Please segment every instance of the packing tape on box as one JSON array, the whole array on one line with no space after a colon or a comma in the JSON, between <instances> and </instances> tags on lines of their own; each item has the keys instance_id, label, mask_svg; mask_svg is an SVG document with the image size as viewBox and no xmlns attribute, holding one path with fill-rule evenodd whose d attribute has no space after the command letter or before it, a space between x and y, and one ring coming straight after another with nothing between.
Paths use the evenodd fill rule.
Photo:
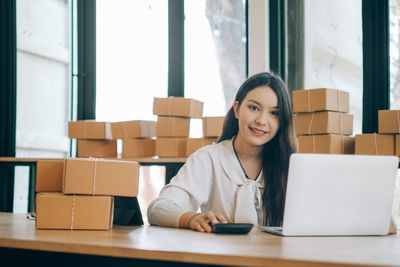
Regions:
<instances>
[{"instance_id":1,"label":"packing tape on box","mask_svg":"<svg viewBox=\"0 0 400 267\"><path fill-rule=\"evenodd\" d=\"M75 211L76 196L74 194L73 196L72 202L71 215L71 220L70 229L73 230L74 219Z\"/></svg>"},{"instance_id":2,"label":"packing tape on box","mask_svg":"<svg viewBox=\"0 0 400 267\"><path fill-rule=\"evenodd\" d=\"M340 129L339 134L342 135L343 130L342 117L343 119L342 114L343 113L339 113L339 125L340 123L339 128Z\"/></svg>"},{"instance_id":3,"label":"packing tape on box","mask_svg":"<svg viewBox=\"0 0 400 267\"><path fill-rule=\"evenodd\" d=\"M341 138L342 136L341 141L341 152L344 154L345 153L344 148L344 137L342 134Z\"/></svg>"},{"instance_id":4,"label":"packing tape on box","mask_svg":"<svg viewBox=\"0 0 400 267\"><path fill-rule=\"evenodd\" d=\"M311 118L308 129L308 134L310 134L311 130L311 128L314 116L314 111L311 116Z\"/></svg>"},{"instance_id":5,"label":"packing tape on box","mask_svg":"<svg viewBox=\"0 0 400 267\"><path fill-rule=\"evenodd\" d=\"M96 191L96 179L97 165L97 161L99 160L95 159L94 162L94 169L93 184L93 190L92 194L94 195Z\"/></svg>"},{"instance_id":6,"label":"packing tape on box","mask_svg":"<svg viewBox=\"0 0 400 267\"><path fill-rule=\"evenodd\" d=\"M375 155L378 155L377 146L376 132L375 134L374 132L374 143Z\"/></svg>"},{"instance_id":7,"label":"packing tape on box","mask_svg":"<svg viewBox=\"0 0 400 267\"><path fill-rule=\"evenodd\" d=\"M308 96L307 105L308 105L307 110L309 113L311 110L311 101L310 97L311 93L311 90L307 90L307 98Z\"/></svg>"},{"instance_id":8,"label":"packing tape on box","mask_svg":"<svg viewBox=\"0 0 400 267\"><path fill-rule=\"evenodd\" d=\"M122 122L123 131L124 137L124 138L128 138L128 134L127 125L126 126L127 123L126 122Z\"/></svg>"},{"instance_id":9,"label":"packing tape on box","mask_svg":"<svg viewBox=\"0 0 400 267\"><path fill-rule=\"evenodd\" d=\"M315 135L312 135L312 153L316 153L315 150L316 152L315 145Z\"/></svg>"},{"instance_id":10,"label":"packing tape on box","mask_svg":"<svg viewBox=\"0 0 400 267\"><path fill-rule=\"evenodd\" d=\"M337 110L339 111L340 104L340 100L339 89L336 89L337 99Z\"/></svg>"}]
</instances>

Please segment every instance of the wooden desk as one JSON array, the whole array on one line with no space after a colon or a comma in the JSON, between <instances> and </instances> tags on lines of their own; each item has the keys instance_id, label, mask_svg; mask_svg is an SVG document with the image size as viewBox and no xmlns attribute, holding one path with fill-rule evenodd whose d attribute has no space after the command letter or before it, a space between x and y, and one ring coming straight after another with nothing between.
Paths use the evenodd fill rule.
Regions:
<instances>
[{"instance_id":1,"label":"wooden desk","mask_svg":"<svg viewBox=\"0 0 400 267\"><path fill-rule=\"evenodd\" d=\"M79 257L83 255L91 255L95 259L100 256L107 256L116 261L123 260L133 263L137 260L145 261L171 262L197 264L240 266L335 266L353 265L400 266L400 236L396 235L377 237L280 237L265 233L255 228L247 235L223 235L199 233L190 230L159 227L152 226L130 227L115 226L111 231L35 230L34 220L27 220L25 214L0 213L0 253L4 262L8 251L21 251L21 257L24 252L41 253L46 250L49 255L56 252L66 253L69 258ZM58 264L53 261L49 264Z\"/></svg>"},{"instance_id":2,"label":"wooden desk","mask_svg":"<svg viewBox=\"0 0 400 267\"><path fill-rule=\"evenodd\" d=\"M46 158L26 158L4 157L0 157L0 167L6 167L25 166L29 167L28 209L28 212L33 212L35 209L34 205L35 199L36 164L38 160L44 159ZM121 160L134 161L138 162L142 166L153 166L151 165L166 166L166 172L165 179L166 185L174 177L186 160L186 158L119 158L116 160ZM9 212L13 211L13 203L14 181L14 175L13 171L10 173L4 175L7 176L0 180L0 186L8 188L8 195L0 199L0 202L4 201L6 203L0 203L0 211L5 211ZM48 159L54 159L53 157Z\"/></svg>"}]
</instances>

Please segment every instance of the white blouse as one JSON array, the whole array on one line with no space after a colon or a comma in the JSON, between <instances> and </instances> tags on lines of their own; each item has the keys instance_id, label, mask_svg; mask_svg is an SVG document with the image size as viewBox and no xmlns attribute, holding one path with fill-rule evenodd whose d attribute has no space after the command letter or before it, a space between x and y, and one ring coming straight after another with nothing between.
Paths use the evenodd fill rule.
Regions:
<instances>
[{"instance_id":1,"label":"white blouse","mask_svg":"<svg viewBox=\"0 0 400 267\"><path fill-rule=\"evenodd\" d=\"M191 211L196 212L200 208L203 213L210 211L222 214L228 222L237 222L250 223L263 225L262 191L264 186L262 171L255 180L251 180L247 179L238 159L235 154L232 143L233 139L203 147L192 154L169 184L163 187L158 198L153 201L149 206L147 214L149 223L156 225L175 227L179 227L179 219L183 213Z\"/></svg>"}]
</instances>

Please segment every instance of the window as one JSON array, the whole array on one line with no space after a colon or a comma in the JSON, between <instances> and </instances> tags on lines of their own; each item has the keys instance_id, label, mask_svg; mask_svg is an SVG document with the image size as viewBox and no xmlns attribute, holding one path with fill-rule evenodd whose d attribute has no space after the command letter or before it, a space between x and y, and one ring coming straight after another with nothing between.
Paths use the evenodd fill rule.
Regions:
<instances>
[{"instance_id":1,"label":"window","mask_svg":"<svg viewBox=\"0 0 400 267\"><path fill-rule=\"evenodd\" d=\"M198 1L185 1L185 96L203 101L205 103L204 108L204 116L224 116L231 105L238 89L247 76L247 66L246 59L247 49L245 1L229 0L231 1L200 0Z\"/></svg>"}]
</instances>

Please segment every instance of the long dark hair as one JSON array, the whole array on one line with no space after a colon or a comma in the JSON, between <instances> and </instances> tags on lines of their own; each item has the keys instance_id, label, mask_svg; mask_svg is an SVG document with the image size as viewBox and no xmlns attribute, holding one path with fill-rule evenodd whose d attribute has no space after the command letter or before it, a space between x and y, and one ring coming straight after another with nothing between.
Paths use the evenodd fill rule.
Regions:
<instances>
[{"instance_id":1,"label":"long dark hair","mask_svg":"<svg viewBox=\"0 0 400 267\"><path fill-rule=\"evenodd\" d=\"M277 226L282 225L288 171L289 159L290 155L296 151L296 139L293 126L293 116L291 99L286 85L279 76L272 73L264 72L249 77L242 85L236 94L235 101L238 101L238 110L247 93L256 88L262 86L268 86L274 91L278 99L279 117L280 127L274 138L265 144L262 151L262 165L264 177L263 206L265 213L264 224ZM238 134L239 126L232 106L226 115L221 135L218 140L218 142L229 139Z\"/></svg>"}]
</instances>

